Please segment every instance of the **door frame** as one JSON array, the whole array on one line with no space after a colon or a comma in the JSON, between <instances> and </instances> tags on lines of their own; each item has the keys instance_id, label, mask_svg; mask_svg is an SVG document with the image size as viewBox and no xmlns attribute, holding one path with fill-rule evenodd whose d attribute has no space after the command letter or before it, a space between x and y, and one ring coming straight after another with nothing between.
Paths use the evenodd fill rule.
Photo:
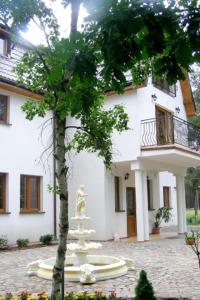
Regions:
<instances>
[{"instance_id":1,"label":"door frame","mask_svg":"<svg viewBox=\"0 0 200 300\"><path fill-rule=\"evenodd\" d=\"M133 237L137 236L137 222L136 207L136 196L135 187L128 187L127 185L126 190L126 213L127 227L127 237ZM134 210L134 216L133 214L134 220L134 228L133 235L128 234L130 231L128 229L129 221L128 223L128 218L127 203L127 191L130 190L133 192ZM131 215L130 216L131 218Z\"/></svg>"}]
</instances>

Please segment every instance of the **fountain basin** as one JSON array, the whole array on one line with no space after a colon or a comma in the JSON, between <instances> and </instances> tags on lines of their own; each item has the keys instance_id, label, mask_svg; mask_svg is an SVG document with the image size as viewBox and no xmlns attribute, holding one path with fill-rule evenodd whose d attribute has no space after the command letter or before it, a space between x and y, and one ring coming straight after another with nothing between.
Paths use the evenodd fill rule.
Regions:
<instances>
[{"instance_id":1,"label":"fountain basin","mask_svg":"<svg viewBox=\"0 0 200 300\"><path fill-rule=\"evenodd\" d=\"M77 282L81 281L81 277L83 274L83 266L84 266L92 271L90 272L95 279L96 280L105 280L111 278L115 278L124 275L128 272L128 267L126 261L120 258L115 257L111 256L101 255L87 255L87 259L88 263L81 266L77 266L73 265L74 263L74 255L70 256L66 256L66 260L64 271L66 281L73 281ZM38 277L51 280L52 278L53 267L55 262L55 257L44 260L41 260L35 263L33 270L31 270L31 266L29 266L28 275L37 275ZM85 283L91 283L89 282L82 282Z\"/></svg>"},{"instance_id":2,"label":"fountain basin","mask_svg":"<svg viewBox=\"0 0 200 300\"><path fill-rule=\"evenodd\" d=\"M78 229L74 230L69 230L68 234L73 237L78 238L76 239L82 238L91 237L89 236L95 235L96 231L92 229L85 229L83 230Z\"/></svg>"}]
</instances>

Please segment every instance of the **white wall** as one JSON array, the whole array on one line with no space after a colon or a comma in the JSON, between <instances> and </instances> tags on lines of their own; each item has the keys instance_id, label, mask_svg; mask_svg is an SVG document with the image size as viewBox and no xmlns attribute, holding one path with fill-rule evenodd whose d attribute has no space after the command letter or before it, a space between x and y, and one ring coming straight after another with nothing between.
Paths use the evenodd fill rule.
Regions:
<instances>
[{"instance_id":1,"label":"white wall","mask_svg":"<svg viewBox=\"0 0 200 300\"><path fill-rule=\"evenodd\" d=\"M90 154L83 152L78 155L68 160L70 167L69 171L70 175L69 182L69 218L73 217L75 213L75 205L76 193L80 185L81 184L85 185L85 190L88 195L86 198L86 212L88 217L91 217L91 219L88 223L88 228L95 229L96 231L96 235L90 239L95 239L100 240L105 239L106 232L105 197L104 166L102 160L97 158L96 154ZM70 228L74 228L77 225L74 221L70 221Z\"/></svg>"},{"instance_id":2,"label":"white wall","mask_svg":"<svg viewBox=\"0 0 200 300\"><path fill-rule=\"evenodd\" d=\"M1 139L0 154L0 172L4 172L7 173L7 211L11 214L0 214L0 235L7 235L9 242L14 243L17 238L29 238L30 241L37 241L42 234L53 233L53 195L48 192L47 187L48 183L52 185L52 158L51 155L47 162L44 154L44 165L39 161L42 153L51 141L50 138L51 126L48 126L44 133L43 139L41 141L41 126L44 121L48 119L50 115L43 119L41 118L36 118L32 121L25 120L25 115L21 110L21 106L28 98L2 90L0 90L0 93L10 97L9 121L10 125L6 125L0 124L0 135ZM29 175L36 175L42 177L41 197L41 202L42 206L41 211L45 213L37 214L20 214L20 174Z\"/></svg>"}]
</instances>

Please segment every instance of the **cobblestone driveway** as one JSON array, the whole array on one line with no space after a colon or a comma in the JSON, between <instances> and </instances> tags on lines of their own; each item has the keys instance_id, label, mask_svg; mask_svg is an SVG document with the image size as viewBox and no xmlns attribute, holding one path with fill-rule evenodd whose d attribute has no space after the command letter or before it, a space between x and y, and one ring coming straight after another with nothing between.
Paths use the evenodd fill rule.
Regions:
<instances>
[{"instance_id":1,"label":"cobblestone driveway","mask_svg":"<svg viewBox=\"0 0 200 300\"><path fill-rule=\"evenodd\" d=\"M110 280L105 281L101 281L91 286L84 286L74 283L66 283L66 290L93 290L102 289L106 291L116 290L119 296L134 296L134 288L137 281L139 271L143 269L147 271L149 278L152 282L157 295L161 297L187 297L191 299L200 300L200 271L198 268L197 260L189 246L184 245L183 237L172 239L164 239L141 243L117 242L107 242L103 243L103 248L95 253L100 253L118 256L125 256L133 259L135 263L135 267L136 271L131 271L125 276ZM41 258L48 258L54 256L56 251L56 246L49 247L14 251L0 253L0 294L8 291L15 293L21 290L26 289L31 292L39 291L44 289L49 292L51 288L51 282L35 277L28 277L26 274L26 266L28 263Z\"/></svg>"}]
</instances>

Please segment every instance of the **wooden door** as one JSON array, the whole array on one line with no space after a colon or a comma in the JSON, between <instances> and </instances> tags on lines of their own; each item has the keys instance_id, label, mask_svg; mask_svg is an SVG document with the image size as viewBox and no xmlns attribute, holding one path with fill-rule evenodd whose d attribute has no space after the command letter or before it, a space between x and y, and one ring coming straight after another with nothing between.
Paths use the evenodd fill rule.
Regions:
<instances>
[{"instance_id":1,"label":"wooden door","mask_svg":"<svg viewBox=\"0 0 200 300\"><path fill-rule=\"evenodd\" d=\"M173 120L171 112L168 111L156 106L156 126L157 144L160 145L164 145L173 143Z\"/></svg>"},{"instance_id":2,"label":"wooden door","mask_svg":"<svg viewBox=\"0 0 200 300\"><path fill-rule=\"evenodd\" d=\"M137 232L136 227L136 213L135 188L133 187L127 187L126 192L127 211L127 233L128 237L136 236Z\"/></svg>"}]
</instances>

